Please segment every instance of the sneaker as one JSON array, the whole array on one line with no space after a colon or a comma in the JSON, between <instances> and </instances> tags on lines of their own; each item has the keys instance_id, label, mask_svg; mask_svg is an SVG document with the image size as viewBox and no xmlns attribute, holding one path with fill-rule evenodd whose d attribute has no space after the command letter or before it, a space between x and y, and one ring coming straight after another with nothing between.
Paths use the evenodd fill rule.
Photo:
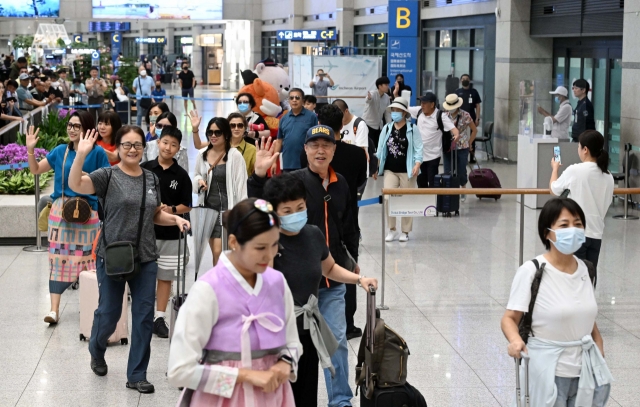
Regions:
<instances>
[{"instance_id":1,"label":"sneaker","mask_svg":"<svg viewBox=\"0 0 640 407\"><path fill-rule=\"evenodd\" d=\"M407 242L409 240L409 236L408 233L402 233L399 239L399 242Z\"/></svg>"},{"instance_id":2,"label":"sneaker","mask_svg":"<svg viewBox=\"0 0 640 407\"><path fill-rule=\"evenodd\" d=\"M104 358L99 359L91 357L91 363L90 365L92 370L95 374L99 376L103 376L107 375L108 371L108 367Z\"/></svg>"},{"instance_id":3,"label":"sneaker","mask_svg":"<svg viewBox=\"0 0 640 407\"><path fill-rule=\"evenodd\" d=\"M154 393L155 389L153 385L146 380L142 380L134 383L128 382L126 383L126 387L130 389L134 389L138 391L140 393L148 394L150 393Z\"/></svg>"},{"instance_id":4,"label":"sneaker","mask_svg":"<svg viewBox=\"0 0 640 407\"><path fill-rule=\"evenodd\" d=\"M461 195L461 202L465 202L466 200L466 195Z\"/></svg>"},{"instance_id":5,"label":"sneaker","mask_svg":"<svg viewBox=\"0 0 640 407\"><path fill-rule=\"evenodd\" d=\"M386 242L391 242L397 239L399 235L398 231L390 230L385 239Z\"/></svg>"},{"instance_id":6,"label":"sneaker","mask_svg":"<svg viewBox=\"0 0 640 407\"><path fill-rule=\"evenodd\" d=\"M154 320L154 324L153 333L155 334L160 338L168 338L169 336L169 329L166 322L164 317L159 317Z\"/></svg>"},{"instance_id":7,"label":"sneaker","mask_svg":"<svg viewBox=\"0 0 640 407\"><path fill-rule=\"evenodd\" d=\"M44 318L44 322L46 323L53 324L57 324L59 320L59 318L56 312L52 311L51 310Z\"/></svg>"},{"instance_id":8,"label":"sneaker","mask_svg":"<svg viewBox=\"0 0 640 407\"><path fill-rule=\"evenodd\" d=\"M362 329L354 326L351 330L347 331L346 336L347 340L349 340L357 338L362 336Z\"/></svg>"}]
</instances>

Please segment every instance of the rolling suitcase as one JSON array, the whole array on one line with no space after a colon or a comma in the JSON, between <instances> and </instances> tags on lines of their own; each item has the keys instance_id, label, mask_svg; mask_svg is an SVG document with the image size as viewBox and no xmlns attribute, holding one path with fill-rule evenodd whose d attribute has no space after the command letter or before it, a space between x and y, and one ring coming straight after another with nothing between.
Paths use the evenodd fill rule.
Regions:
<instances>
[{"instance_id":1,"label":"rolling suitcase","mask_svg":"<svg viewBox=\"0 0 640 407\"><path fill-rule=\"evenodd\" d=\"M520 374L520 369L522 360L524 360L524 407L530 407L529 390L529 374L528 369L529 361L529 357L525 352L521 352L522 359L515 358L516 372L516 403L517 407L523 407L523 401L521 389Z\"/></svg>"},{"instance_id":2,"label":"rolling suitcase","mask_svg":"<svg viewBox=\"0 0 640 407\"><path fill-rule=\"evenodd\" d=\"M187 246L186 235L181 231L178 243L178 259L176 285L176 296L171 299L171 311L169 327L169 335L170 341L175 328L175 324L180 307L183 305L187 298L186 289L186 260ZM182 252L182 262L180 257ZM181 285L183 289L180 289Z\"/></svg>"},{"instance_id":3,"label":"rolling suitcase","mask_svg":"<svg viewBox=\"0 0 640 407\"><path fill-rule=\"evenodd\" d=\"M478 163L477 166L478 168L472 170L469 176L469 182L473 188L501 188L501 184L497 176L493 170L489 169L481 169ZM501 195L476 195L478 199L487 198L492 198L496 200L496 201L501 198Z\"/></svg>"},{"instance_id":4,"label":"rolling suitcase","mask_svg":"<svg viewBox=\"0 0 640 407\"><path fill-rule=\"evenodd\" d=\"M98 307L99 297L99 292L96 271L82 271L79 276L80 286L79 302L80 306L80 331L79 338L84 341L90 338L95 311ZM122 313L120 319L117 324L115 332L109 338L107 343L114 343L119 342L123 345L128 344L128 286L126 286L123 298Z\"/></svg>"},{"instance_id":5,"label":"rolling suitcase","mask_svg":"<svg viewBox=\"0 0 640 407\"><path fill-rule=\"evenodd\" d=\"M441 214L445 217L451 217L452 215L459 216L460 200L460 195L437 195L436 200L436 217ZM460 188L460 181L457 175L457 158L456 149L452 148L451 151L452 158L451 163L452 168L450 172L436 175L434 181L436 188Z\"/></svg>"}]
</instances>

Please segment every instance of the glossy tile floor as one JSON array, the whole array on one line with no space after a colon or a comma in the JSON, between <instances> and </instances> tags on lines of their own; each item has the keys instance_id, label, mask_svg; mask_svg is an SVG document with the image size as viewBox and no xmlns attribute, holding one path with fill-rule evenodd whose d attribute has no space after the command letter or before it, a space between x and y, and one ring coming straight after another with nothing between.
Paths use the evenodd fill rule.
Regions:
<instances>
[{"instance_id":1,"label":"glossy tile floor","mask_svg":"<svg viewBox=\"0 0 640 407\"><path fill-rule=\"evenodd\" d=\"M481 200L469 195L458 219L431 218L416 219L410 242L403 244L396 242L385 245L387 274L384 301L391 309L382 313L384 320L406 339L411 351L408 380L423 393L430 407L509 406L514 390L514 363L506 354L506 343L498 325L508 299L512 278L518 266L519 208L513 197L504 196L500 201ZM124 387L128 346L109 346L106 357L110 371L107 377L97 377L90 370L87 343L79 341L79 315L78 292L70 290L62 296L60 324L50 327L41 320L49 309L47 255L23 252L21 247L0 247L0 406L174 406L179 393L168 385L165 375L169 341L153 337L148 379L157 386L155 395L141 395ZM622 210L619 202L610 212L606 222L597 295L599 306L598 324L604 338L606 358L615 378L608 406L639 406L640 346L640 277L638 273L640 233L640 221L623 222L610 218ZM363 238L360 262L364 274L380 278L381 258L380 205L363 208L360 213ZM542 252L535 230L537 212L527 209L525 213L525 259ZM206 119L232 111L234 102L197 102ZM515 187L516 165L486 163L498 173L504 187ZM198 88L198 96L230 98L233 94ZM365 296L359 293L358 324L363 327ZM380 180L367 186L367 197L376 196L382 184ZM359 339L351 341L350 367L354 367ZM321 381L319 399L326 406L326 392ZM188 265L188 280L193 280L194 267ZM195 150L190 146L191 164L195 162ZM175 101L176 111L180 113L181 103ZM181 116L181 127L187 128Z\"/></svg>"}]
</instances>

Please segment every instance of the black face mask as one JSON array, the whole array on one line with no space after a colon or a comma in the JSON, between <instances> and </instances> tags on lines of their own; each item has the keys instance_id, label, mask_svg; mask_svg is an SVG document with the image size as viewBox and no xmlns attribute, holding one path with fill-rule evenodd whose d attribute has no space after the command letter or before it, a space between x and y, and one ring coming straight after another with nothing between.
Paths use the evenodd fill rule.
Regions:
<instances>
[{"instance_id":1,"label":"black face mask","mask_svg":"<svg viewBox=\"0 0 640 407\"><path fill-rule=\"evenodd\" d=\"M189 70L188 69L188 67L183 67L182 69L185 71Z\"/></svg>"},{"instance_id":2,"label":"black face mask","mask_svg":"<svg viewBox=\"0 0 640 407\"><path fill-rule=\"evenodd\" d=\"M465 87L469 86L470 85L470 81L468 80L465 80L461 81L462 86Z\"/></svg>"},{"instance_id":3,"label":"black face mask","mask_svg":"<svg viewBox=\"0 0 640 407\"><path fill-rule=\"evenodd\" d=\"M161 85L157 85L159 86L156 86L156 89L161 89Z\"/></svg>"}]
</instances>

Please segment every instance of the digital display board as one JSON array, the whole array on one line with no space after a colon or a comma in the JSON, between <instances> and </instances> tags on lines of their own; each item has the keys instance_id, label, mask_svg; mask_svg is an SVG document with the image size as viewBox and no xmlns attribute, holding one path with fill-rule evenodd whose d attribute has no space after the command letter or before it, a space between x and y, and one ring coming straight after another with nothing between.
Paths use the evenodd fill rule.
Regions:
<instances>
[{"instance_id":1,"label":"digital display board","mask_svg":"<svg viewBox=\"0 0 640 407\"><path fill-rule=\"evenodd\" d=\"M277 37L282 40L299 41L326 41L330 40L334 41L337 40L338 30L278 30L277 33Z\"/></svg>"},{"instance_id":2,"label":"digital display board","mask_svg":"<svg viewBox=\"0 0 640 407\"><path fill-rule=\"evenodd\" d=\"M110 19L153 19L222 20L222 0L185 0L181 1L171 0L92 0L92 10L93 18Z\"/></svg>"},{"instance_id":3,"label":"digital display board","mask_svg":"<svg viewBox=\"0 0 640 407\"><path fill-rule=\"evenodd\" d=\"M0 3L0 17L27 18L59 17L60 5L60 0L17 0L13 1L8 1Z\"/></svg>"},{"instance_id":4,"label":"digital display board","mask_svg":"<svg viewBox=\"0 0 640 407\"><path fill-rule=\"evenodd\" d=\"M102 32L125 31L130 31L130 22L114 22L94 21L90 21L89 24L89 32Z\"/></svg>"}]
</instances>

